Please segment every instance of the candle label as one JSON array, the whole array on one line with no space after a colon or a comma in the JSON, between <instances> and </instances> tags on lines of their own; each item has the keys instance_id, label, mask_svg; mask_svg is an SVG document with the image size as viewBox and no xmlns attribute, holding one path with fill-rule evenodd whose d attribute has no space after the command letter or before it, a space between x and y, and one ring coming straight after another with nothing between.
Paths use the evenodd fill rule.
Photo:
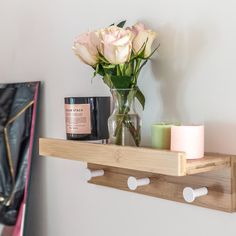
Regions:
<instances>
[{"instance_id":1,"label":"candle label","mask_svg":"<svg viewBox=\"0 0 236 236\"><path fill-rule=\"evenodd\" d=\"M69 134L91 134L91 119L90 108L90 104L65 104L65 108L66 126L66 132Z\"/></svg>"}]
</instances>

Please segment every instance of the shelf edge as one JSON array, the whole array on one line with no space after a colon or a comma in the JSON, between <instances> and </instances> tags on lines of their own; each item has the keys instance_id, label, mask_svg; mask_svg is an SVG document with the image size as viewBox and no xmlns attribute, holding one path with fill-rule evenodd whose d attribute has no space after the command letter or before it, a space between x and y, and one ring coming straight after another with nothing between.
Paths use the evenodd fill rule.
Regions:
<instances>
[{"instance_id":1,"label":"shelf edge","mask_svg":"<svg viewBox=\"0 0 236 236\"><path fill-rule=\"evenodd\" d=\"M96 144L85 142L56 139L40 138L39 141L39 154L42 156L49 156L62 158L67 159L80 161L84 161L89 163L96 164L111 166L121 168L129 169L167 175L176 176L182 176L186 174L186 161L185 154L180 152L175 152L159 150L148 148L122 147L124 146L110 145Z\"/></svg>"}]
</instances>

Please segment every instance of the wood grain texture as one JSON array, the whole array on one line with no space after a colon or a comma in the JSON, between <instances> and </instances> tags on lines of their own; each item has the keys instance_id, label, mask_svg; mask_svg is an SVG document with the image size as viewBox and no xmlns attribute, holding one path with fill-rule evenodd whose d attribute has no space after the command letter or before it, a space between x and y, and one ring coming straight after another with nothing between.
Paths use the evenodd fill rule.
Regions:
<instances>
[{"instance_id":1,"label":"wood grain texture","mask_svg":"<svg viewBox=\"0 0 236 236\"><path fill-rule=\"evenodd\" d=\"M195 160L186 160L185 154L181 152L172 152L170 151L147 148L125 147L113 145L109 145L95 144L84 142L64 140L54 139L49 139L41 138L39 142L39 151L40 155L45 156L57 157L66 159L82 161L90 163L122 168L127 169L153 173L158 174L163 174L173 176L179 176L190 175L205 172L221 169L230 166L230 155L221 155L211 154L201 159Z\"/></svg>"},{"instance_id":2,"label":"wood grain texture","mask_svg":"<svg viewBox=\"0 0 236 236\"><path fill-rule=\"evenodd\" d=\"M105 175L101 177L93 178L89 183L110 187L118 189L137 193L151 196L174 201L185 203L182 194L184 188L188 186L194 188L207 187L209 192L207 196L205 196L198 198L191 204L207 208L228 212L235 212L235 207L233 200L232 202L233 197L235 200L234 192L234 188L232 188L232 182L231 180L232 172L230 167L226 168L216 171L209 172L201 174L197 174L189 176L184 176L176 177L156 174L145 172L147 173L136 171L128 170L117 168L104 166L100 165L88 164L89 169L105 169ZM139 187L134 191L130 191L127 186L127 180L129 176L134 176L138 178L146 177L150 177L152 183L146 186Z\"/></svg>"},{"instance_id":3,"label":"wood grain texture","mask_svg":"<svg viewBox=\"0 0 236 236\"><path fill-rule=\"evenodd\" d=\"M188 175L200 173L207 172L220 169L227 167L230 167L231 163L230 162L230 155L209 154L205 154L205 157L201 159L193 160L187 160L186 170L186 174Z\"/></svg>"},{"instance_id":4,"label":"wood grain texture","mask_svg":"<svg viewBox=\"0 0 236 236\"><path fill-rule=\"evenodd\" d=\"M231 184L232 200L232 206L235 212L236 210L236 158L232 157L231 160L231 170L232 168L231 175L231 181L232 179Z\"/></svg>"},{"instance_id":5,"label":"wood grain texture","mask_svg":"<svg viewBox=\"0 0 236 236\"><path fill-rule=\"evenodd\" d=\"M185 165L186 163L185 154L180 152L163 151L147 148L123 147L122 146L110 145L95 144L84 142L63 140L51 139L40 139L39 147L39 151L40 155L45 156L59 157L67 159L89 162L89 163L100 164L108 166L112 166L122 168L158 173L175 176L180 176L185 175L186 166Z\"/></svg>"}]
</instances>

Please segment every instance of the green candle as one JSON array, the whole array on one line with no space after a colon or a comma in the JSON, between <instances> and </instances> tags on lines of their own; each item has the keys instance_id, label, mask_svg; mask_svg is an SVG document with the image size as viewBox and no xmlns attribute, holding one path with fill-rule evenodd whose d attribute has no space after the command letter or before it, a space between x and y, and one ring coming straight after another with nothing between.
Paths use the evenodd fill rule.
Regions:
<instances>
[{"instance_id":1,"label":"green candle","mask_svg":"<svg viewBox=\"0 0 236 236\"><path fill-rule=\"evenodd\" d=\"M153 148L161 149L165 149L169 150L170 149L171 131L171 124L155 124L151 127L152 145Z\"/></svg>"}]
</instances>

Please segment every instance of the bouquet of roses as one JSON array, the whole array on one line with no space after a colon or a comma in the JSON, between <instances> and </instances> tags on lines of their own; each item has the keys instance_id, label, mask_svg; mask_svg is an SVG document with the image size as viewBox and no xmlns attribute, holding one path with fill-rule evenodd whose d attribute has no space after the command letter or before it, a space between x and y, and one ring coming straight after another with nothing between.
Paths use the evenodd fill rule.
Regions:
<instances>
[{"instance_id":1,"label":"bouquet of roses","mask_svg":"<svg viewBox=\"0 0 236 236\"><path fill-rule=\"evenodd\" d=\"M104 83L109 86L110 89L136 89L135 96L144 108L145 104L145 97L137 85L137 81L141 70L156 50L151 50L153 42L156 37L156 33L150 29L146 29L144 25L139 22L131 27L124 28L126 21L122 21L118 25L114 25L94 31L85 33L77 37L74 43L73 49L76 55L86 64L90 65L94 70L94 77L98 74L102 76ZM119 129L121 129L122 124L128 124L124 117L128 113L129 108L125 106L126 102L125 102L129 97L127 93L127 96L123 97L123 106L120 110L120 113L124 115L122 119L119 120L117 127L116 133L119 133ZM138 146L140 141L140 135L133 133L133 135L136 145Z\"/></svg>"}]
</instances>

